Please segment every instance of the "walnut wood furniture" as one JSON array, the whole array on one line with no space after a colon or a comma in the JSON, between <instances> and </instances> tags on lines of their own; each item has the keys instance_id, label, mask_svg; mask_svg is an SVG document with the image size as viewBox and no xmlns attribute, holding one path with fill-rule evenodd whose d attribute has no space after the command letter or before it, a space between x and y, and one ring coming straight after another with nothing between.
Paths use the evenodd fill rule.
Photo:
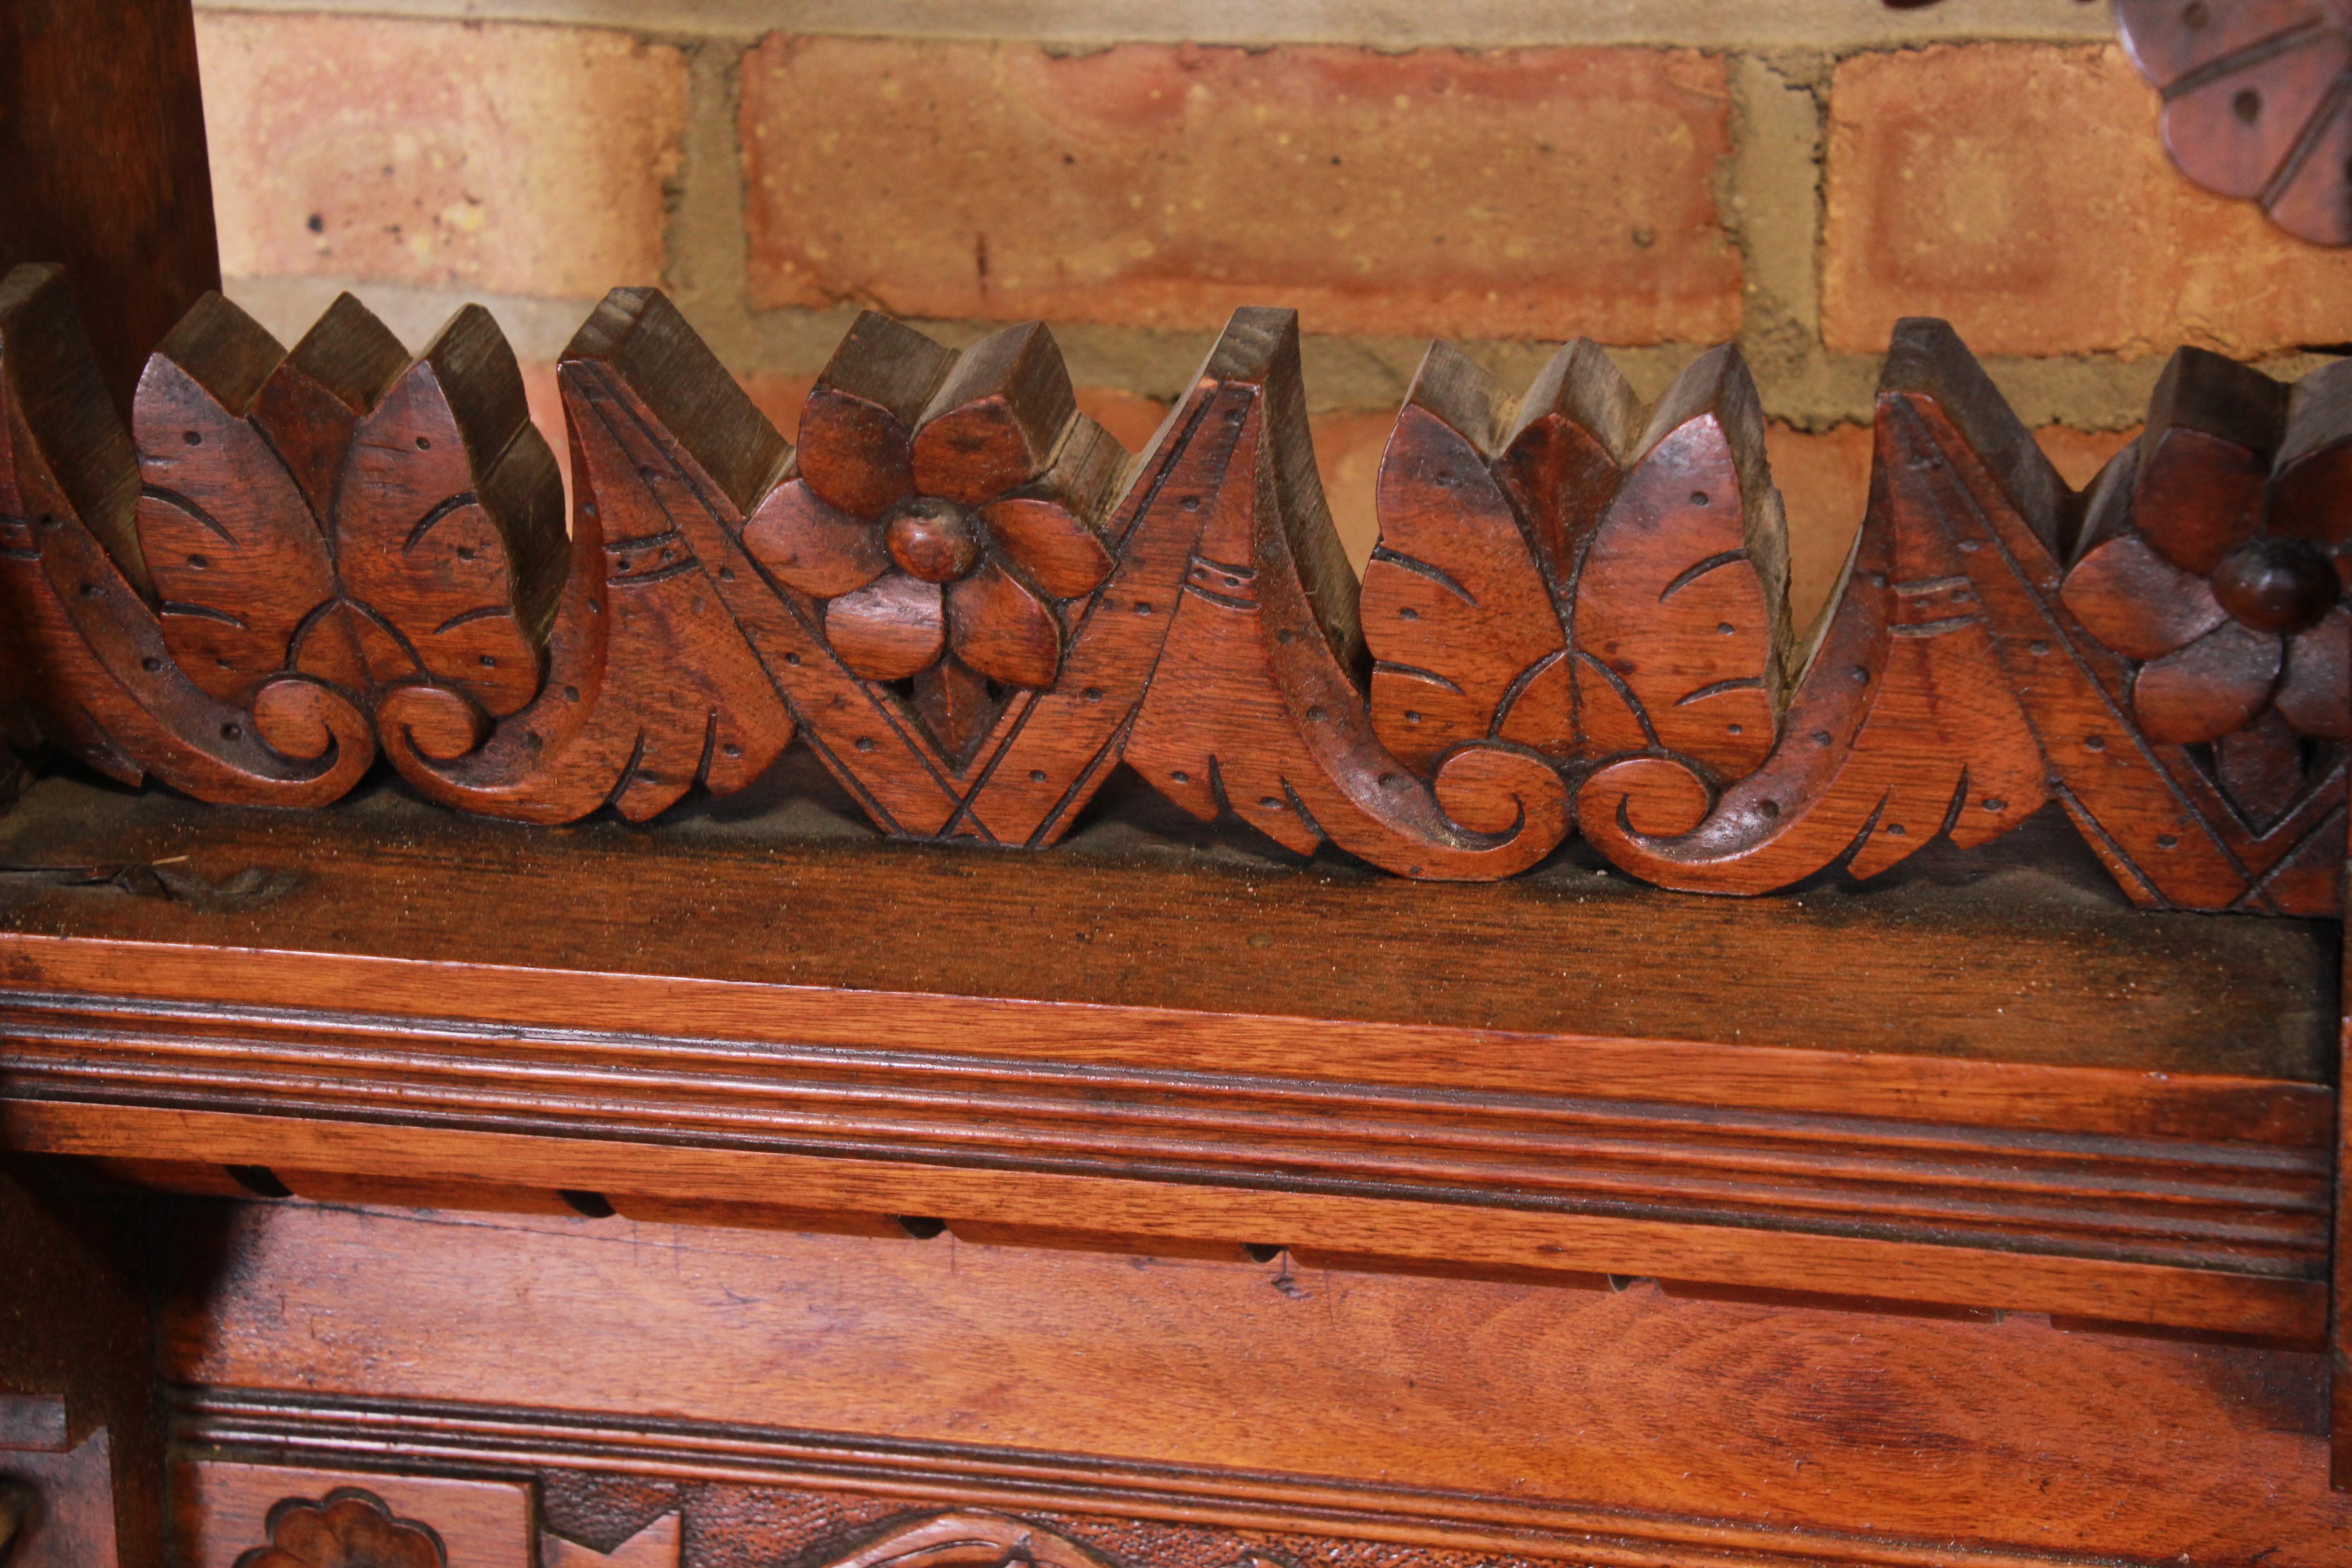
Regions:
<instances>
[{"instance_id":1,"label":"walnut wood furniture","mask_svg":"<svg viewBox=\"0 0 2352 1568\"><path fill-rule=\"evenodd\" d=\"M215 293L194 296L118 401L68 271L36 257L0 278L0 692L16 754L0 859L0 1563L232 1568L1339 1568L1342 1565L2352 1563L2352 1429L2340 968L2352 658L2352 361L2287 384L2195 350L2170 362L2140 437L2081 494L2063 484L1948 326L1905 322L1885 363L1869 510L1819 625L1787 625L1781 522L1748 372L1718 349L1644 409L1598 347L1571 343L1522 395L1435 345L1402 407L1380 474L1381 543L1360 582L1337 547L1307 438L1295 318L1240 311L1143 452L1079 416L1049 331L1031 322L956 352L878 314L850 330L786 444L658 291L615 290L562 359L568 465L526 418L514 355L478 309L414 353L348 297L289 349Z\"/></svg>"}]
</instances>

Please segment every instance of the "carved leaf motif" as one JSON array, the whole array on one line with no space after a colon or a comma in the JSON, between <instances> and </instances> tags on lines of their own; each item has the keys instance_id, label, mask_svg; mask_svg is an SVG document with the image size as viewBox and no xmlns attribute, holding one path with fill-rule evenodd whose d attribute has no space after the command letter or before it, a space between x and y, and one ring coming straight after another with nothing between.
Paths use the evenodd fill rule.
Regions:
<instances>
[{"instance_id":1,"label":"carved leaf motif","mask_svg":"<svg viewBox=\"0 0 2352 1568\"><path fill-rule=\"evenodd\" d=\"M1530 751L1480 742L1456 747L1429 781L1415 777L1380 743L1354 672L1360 654L1356 585L1339 546L1311 459L1294 313L1238 311L1199 375L1188 416L1213 430L1222 421L1233 455L1198 492L1172 497L1202 519L1165 647L1127 744L1127 761L1162 795L1205 821L1225 808L1300 854L1325 841L1408 875L1473 880L1522 870L1556 848L1570 828L1566 788L1556 770Z\"/></svg>"},{"instance_id":2,"label":"carved leaf motif","mask_svg":"<svg viewBox=\"0 0 2352 1568\"><path fill-rule=\"evenodd\" d=\"M134 784L147 773L202 800L292 805L325 805L345 794L374 760L374 742L366 717L339 691L296 675L272 676L254 689L251 710L228 702L193 681L173 658L150 600L136 518L140 485L133 445L107 401L59 268L26 265L0 280L0 605L5 668L46 735L91 766Z\"/></svg>"},{"instance_id":3,"label":"carved leaf motif","mask_svg":"<svg viewBox=\"0 0 2352 1568\"><path fill-rule=\"evenodd\" d=\"M472 748L457 693L438 685L394 689L382 706L387 751L406 775L432 797L492 815L540 821L570 821L609 803L629 820L646 820L675 803L698 780L719 795L744 787L767 769L793 737L793 720L730 608L727 588L754 573L739 540L745 514L778 479L789 449L665 300L640 290L612 295L575 336L560 371L572 435L578 512L543 690Z\"/></svg>"},{"instance_id":4,"label":"carved leaf motif","mask_svg":"<svg viewBox=\"0 0 2352 1568\"><path fill-rule=\"evenodd\" d=\"M1990 554L1951 535L1962 515L1950 471L1906 394L1909 385L1976 370L1947 331L1922 351L1899 337L1879 402L1871 507L1822 637L1796 683L1780 742L1765 764L1712 797L1689 768L1657 755L1607 764L1588 780L1578 800L1580 826L1615 863L1664 886L1706 891L1758 891L1791 882L1843 858L1853 876L1865 878L1888 869L1946 832L1962 847L1982 844L2014 826L2047 799L2042 752L1994 653L1994 626L1963 563Z\"/></svg>"},{"instance_id":5,"label":"carved leaf motif","mask_svg":"<svg viewBox=\"0 0 2352 1568\"><path fill-rule=\"evenodd\" d=\"M494 717L517 712L540 691L541 652L563 582L566 555L560 478L551 453L530 421L517 362L488 312L471 306L461 311L356 427L341 487L335 534L346 593L373 611L432 680L466 694Z\"/></svg>"},{"instance_id":6,"label":"carved leaf motif","mask_svg":"<svg viewBox=\"0 0 2352 1568\"><path fill-rule=\"evenodd\" d=\"M1586 756L1662 749L1731 779L1751 772L1770 752L1777 733L1786 626L1785 527L1763 452L1763 419L1752 381L1736 350L1727 345L1703 356L1679 377L1653 416L1637 459L1603 516L1577 573L1572 622L1578 702Z\"/></svg>"},{"instance_id":7,"label":"carved leaf motif","mask_svg":"<svg viewBox=\"0 0 2352 1568\"><path fill-rule=\"evenodd\" d=\"M1365 572L1361 605L1365 639L1374 657L1370 699L1375 731L1398 759L1425 774L1456 743L1492 739L1510 740L1564 761L1574 750L1574 718L1566 637L1538 550L1495 466L1496 398L1486 374L1447 344L1433 344L1416 376L1381 461L1377 495L1382 536Z\"/></svg>"},{"instance_id":8,"label":"carved leaf motif","mask_svg":"<svg viewBox=\"0 0 2352 1568\"><path fill-rule=\"evenodd\" d=\"M142 546L158 596L163 634L174 659L201 688L225 700L242 703L267 677L290 667L296 636L336 595L334 568L324 535L301 489L250 417L261 388L285 355L278 342L246 313L217 294L207 294L162 344L142 375L135 398L132 429L142 484L136 520Z\"/></svg>"}]
</instances>

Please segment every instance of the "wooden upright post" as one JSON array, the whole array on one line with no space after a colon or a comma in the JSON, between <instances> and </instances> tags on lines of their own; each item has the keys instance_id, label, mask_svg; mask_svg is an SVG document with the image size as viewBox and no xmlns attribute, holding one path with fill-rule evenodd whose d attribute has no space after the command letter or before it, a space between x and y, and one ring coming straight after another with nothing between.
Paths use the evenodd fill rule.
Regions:
<instances>
[{"instance_id":1,"label":"wooden upright post","mask_svg":"<svg viewBox=\"0 0 2352 1568\"><path fill-rule=\"evenodd\" d=\"M110 394L127 418L133 386L148 354L175 322L220 277L190 0L14 0L0 8L0 273L23 261L66 264Z\"/></svg>"}]
</instances>

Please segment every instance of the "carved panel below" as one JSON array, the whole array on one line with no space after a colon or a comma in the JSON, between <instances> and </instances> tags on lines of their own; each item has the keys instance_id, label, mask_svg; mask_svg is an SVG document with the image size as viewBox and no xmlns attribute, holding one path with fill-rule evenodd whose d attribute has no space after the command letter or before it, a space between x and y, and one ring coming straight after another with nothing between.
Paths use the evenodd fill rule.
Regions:
<instances>
[{"instance_id":1,"label":"carved panel below","mask_svg":"<svg viewBox=\"0 0 2352 1568\"><path fill-rule=\"evenodd\" d=\"M532 1495L529 1485L509 1481L205 1461L176 1465L172 1483L175 1562L186 1568L532 1568Z\"/></svg>"}]
</instances>

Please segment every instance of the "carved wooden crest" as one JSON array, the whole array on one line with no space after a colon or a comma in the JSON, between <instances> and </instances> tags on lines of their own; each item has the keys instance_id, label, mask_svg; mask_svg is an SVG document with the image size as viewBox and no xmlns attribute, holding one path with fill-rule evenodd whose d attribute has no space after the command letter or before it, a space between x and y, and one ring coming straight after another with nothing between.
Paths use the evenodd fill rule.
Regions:
<instances>
[{"instance_id":1,"label":"carved wooden crest","mask_svg":"<svg viewBox=\"0 0 2352 1568\"><path fill-rule=\"evenodd\" d=\"M576 334L561 368L575 495L567 538L553 460L523 416L516 366L486 315L464 311L415 360L348 299L289 353L225 301L208 299L156 353L128 434L112 426L55 269L20 267L0 289L0 563L14 726L126 781L146 774L207 800L323 805L384 755L416 789L453 807L530 821L655 816L693 789L740 790L803 740L885 833L1042 848L1060 837L1118 763L1204 821L1228 815L1301 854L1327 842L1402 876L1486 879L1528 869L1579 831L1619 867L1669 888L1756 894L1835 867L1868 878L1939 838L1981 845L2056 801L2135 900L2156 906L2316 914L2339 908L2352 681L2352 364L2287 385L2196 350L2175 356L2141 437L2082 495L2068 489L1948 326L1901 323L1881 378L1871 500L1843 581L1816 627L1787 626L1783 527L1755 391L1735 349L1705 354L1647 411L1596 345L1570 344L1516 401L1447 344L1433 347L1408 395L1378 480L1381 541L1360 587L1339 550L1308 446L1295 316L1238 311L1147 451L1129 455L1077 412L1051 334L1032 322L955 353L880 316L862 316L809 397L798 451L782 439L659 292L616 290Z\"/></svg>"}]
</instances>

